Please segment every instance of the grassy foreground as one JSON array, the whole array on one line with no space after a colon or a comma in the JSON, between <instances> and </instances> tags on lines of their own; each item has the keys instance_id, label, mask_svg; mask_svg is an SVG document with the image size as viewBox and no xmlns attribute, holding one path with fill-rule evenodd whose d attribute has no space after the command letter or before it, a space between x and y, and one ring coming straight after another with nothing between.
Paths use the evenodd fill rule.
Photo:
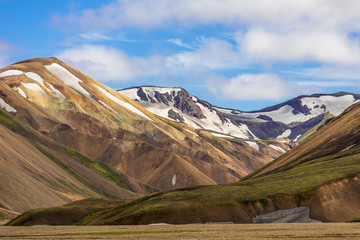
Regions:
<instances>
[{"instance_id":1,"label":"grassy foreground","mask_svg":"<svg viewBox=\"0 0 360 240\"><path fill-rule=\"evenodd\" d=\"M251 222L253 216L257 214L256 210L250 211L258 206L264 208L274 203L277 198L289 196L296 206L302 201L312 197L318 187L333 181L360 174L360 147L354 147L348 150L306 161L285 171L244 180L234 184L210 186L201 186L190 188L177 189L150 194L144 197L124 203L113 203L100 211L88 210L84 211L78 207L76 211L70 210L66 207L42 209L38 209L27 212L10 222L11 225L33 225L34 218L51 220L51 216L56 219L60 215L66 217L72 212L80 215L69 224L93 225L136 224L144 224L160 222L175 223L202 223L216 221ZM46 224L46 220L40 223Z\"/></svg>"},{"instance_id":2,"label":"grassy foreground","mask_svg":"<svg viewBox=\"0 0 360 240\"><path fill-rule=\"evenodd\" d=\"M223 225L209 224L185 225L167 225L151 226L147 225L129 226L87 226L83 227L73 226L56 226L18 227L0 227L0 239L30 239L91 239L172 239L272 239L360 239L360 223L331 223L323 224L318 224L240 224L242 225L234 224Z\"/></svg>"},{"instance_id":3,"label":"grassy foreground","mask_svg":"<svg viewBox=\"0 0 360 240\"><path fill-rule=\"evenodd\" d=\"M217 215L217 210L226 212L226 208L236 207L248 211L250 205L254 206L259 205L264 207L277 197L289 195L296 201L301 201L312 196L317 188L330 182L352 176L360 173L360 148L354 147L353 149L307 161L288 170L277 173L244 180L234 184L211 186L203 186L173 190L152 194L117 207L102 213L89 216L82 221L82 224L141 224L154 222L163 220L167 220L167 216L171 216L176 218L177 213L187 210L189 219L179 219L171 223L192 222L206 222L201 217L197 219L189 217L191 215L211 214L210 211ZM212 219L209 215L206 219Z\"/></svg>"}]
</instances>

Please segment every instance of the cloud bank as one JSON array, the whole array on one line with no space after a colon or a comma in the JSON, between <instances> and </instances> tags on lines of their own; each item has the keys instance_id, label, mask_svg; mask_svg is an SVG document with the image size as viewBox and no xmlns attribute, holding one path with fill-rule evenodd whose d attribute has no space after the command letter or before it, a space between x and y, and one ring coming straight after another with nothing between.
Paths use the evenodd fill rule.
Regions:
<instances>
[{"instance_id":1,"label":"cloud bank","mask_svg":"<svg viewBox=\"0 0 360 240\"><path fill-rule=\"evenodd\" d=\"M287 82L282 79L277 75L273 74L241 74L229 79L216 77L207 79L207 84L209 88L216 95L222 98L232 100L253 100L257 101L272 100L279 100L285 97L289 97L300 92L297 85L293 83L291 84Z\"/></svg>"},{"instance_id":2,"label":"cloud bank","mask_svg":"<svg viewBox=\"0 0 360 240\"><path fill-rule=\"evenodd\" d=\"M131 80L138 77L151 76L158 74L160 72L161 58L155 56L151 56L147 58L135 57L128 55L122 51L115 48L102 45L94 45L86 44L65 50L55 55L62 60L76 67L80 70L96 79L100 79L104 81L117 81L122 82Z\"/></svg>"},{"instance_id":3,"label":"cloud bank","mask_svg":"<svg viewBox=\"0 0 360 240\"><path fill-rule=\"evenodd\" d=\"M180 1L166 0L117 0L96 9L87 9L63 15L52 14L51 22L63 31L83 31L82 38L106 40L111 40L96 32L134 30L132 31L148 32L160 30L172 31L176 29L188 30L194 28L205 28L220 25L227 31L228 36L213 33L213 36L196 36L191 41L177 37L163 39L164 42L171 43L183 48L174 53L161 52L156 55L138 57L117 48L103 45L84 45L74 46L58 54L59 57L100 80L115 81L128 81L140 78L163 76L171 77L197 73L204 77L198 81L205 83L210 91L219 96L241 100L278 100L299 92L293 87L306 86L310 88L314 85L323 87L342 86L351 86L359 80L360 58L360 1L354 0L337 1L333 0L261 0L257 1L249 0L236 1L230 0L184 0ZM284 74L289 66L292 70ZM233 71L231 76L224 73ZM209 76L220 76L213 79ZM313 85L309 80L315 81ZM296 86L296 82L302 83Z\"/></svg>"}]
</instances>

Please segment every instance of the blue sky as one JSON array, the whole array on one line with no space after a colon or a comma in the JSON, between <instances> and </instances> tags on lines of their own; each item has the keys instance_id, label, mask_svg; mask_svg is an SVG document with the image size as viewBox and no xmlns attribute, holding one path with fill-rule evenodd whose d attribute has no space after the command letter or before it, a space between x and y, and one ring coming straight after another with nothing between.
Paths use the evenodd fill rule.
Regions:
<instances>
[{"instance_id":1,"label":"blue sky","mask_svg":"<svg viewBox=\"0 0 360 240\"><path fill-rule=\"evenodd\" d=\"M359 93L360 73L360 1L354 0L337 1L333 0L244 0L240 1L234 0L102 0L68 0L0 0L0 67L29 58L55 56L114 89L118 89L139 85L155 85L169 87L183 87L191 93L215 105L243 110L254 110L269 106L302 94L329 93L340 91L348 91Z\"/></svg>"}]
</instances>

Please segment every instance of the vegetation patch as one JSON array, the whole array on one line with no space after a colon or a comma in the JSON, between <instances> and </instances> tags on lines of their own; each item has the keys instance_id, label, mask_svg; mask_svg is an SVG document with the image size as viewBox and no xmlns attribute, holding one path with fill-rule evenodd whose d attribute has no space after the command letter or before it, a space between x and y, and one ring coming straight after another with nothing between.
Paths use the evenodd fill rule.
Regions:
<instances>
[{"instance_id":1,"label":"vegetation patch","mask_svg":"<svg viewBox=\"0 0 360 240\"><path fill-rule=\"evenodd\" d=\"M67 153L75 159L94 171L95 172L99 175L111 182L125 189L132 191L131 187L126 180L125 176L124 176L119 172L115 170L107 165L100 162L94 161L91 160L82 155L71 148L70 147L66 147L66 149Z\"/></svg>"},{"instance_id":2,"label":"vegetation patch","mask_svg":"<svg viewBox=\"0 0 360 240\"><path fill-rule=\"evenodd\" d=\"M360 217L356 217L351 220L348 222L360 222Z\"/></svg>"},{"instance_id":3,"label":"vegetation patch","mask_svg":"<svg viewBox=\"0 0 360 240\"><path fill-rule=\"evenodd\" d=\"M124 203L124 200L117 199L99 198L92 198L88 199L85 199L64 205L59 207L43 208L31 210L24 213L7 223L6 225L13 226L21 226L40 225L44 224L51 225L70 225L75 224L87 216L101 211L107 210L117 205Z\"/></svg>"},{"instance_id":4,"label":"vegetation patch","mask_svg":"<svg viewBox=\"0 0 360 240\"><path fill-rule=\"evenodd\" d=\"M12 131L19 134L23 136L27 136L29 135L28 131L13 119L12 117L1 110L0 111L0 124L4 125L6 127Z\"/></svg>"},{"instance_id":5,"label":"vegetation patch","mask_svg":"<svg viewBox=\"0 0 360 240\"><path fill-rule=\"evenodd\" d=\"M61 168L72 176L84 185L91 189L92 189L92 186L91 186L82 178L71 169L65 165L63 164L52 155L39 145L35 143L33 143L36 148L42 153L56 164L61 167ZM59 181L59 182L66 186L70 187L71 189L76 190L77 193L85 194L85 196L92 196L94 195L84 189L80 189L75 186L76 185L71 184L67 181L65 180Z\"/></svg>"},{"instance_id":6,"label":"vegetation patch","mask_svg":"<svg viewBox=\"0 0 360 240\"><path fill-rule=\"evenodd\" d=\"M285 171L273 174L245 180L232 184L213 186L203 186L162 192L146 196L142 198L127 203L99 216L100 222L93 220L98 224L135 224L143 222L146 219L158 219L160 215L164 212L175 207L186 209L195 209L205 204L210 207L227 207L233 205L234 201L247 212L248 207L257 203L266 208L269 199L276 199L282 196L292 196L294 200L300 202L312 197L319 186L356 174L360 173L360 154L346 156L345 152L315 159L305 162Z\"/></svg>"}]
</instances>

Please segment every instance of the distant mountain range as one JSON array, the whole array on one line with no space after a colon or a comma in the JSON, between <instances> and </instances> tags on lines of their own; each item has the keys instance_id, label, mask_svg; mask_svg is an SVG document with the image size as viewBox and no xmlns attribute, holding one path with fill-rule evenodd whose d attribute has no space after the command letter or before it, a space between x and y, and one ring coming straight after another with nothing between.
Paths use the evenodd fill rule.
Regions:
<instances>
[{"instance_id":1,"label":"distant mountain range","mask_svg":"<svg viewBox=\"0 0 360 240\"><path fill-rule=\"evenodd\" d=\"M257 111L247 112L235 109L227 109L214 106L207 102L189 94L185 89L179 88L168 88L149 86L144 86L140 87L134 87L121 90L119 92L134 100L149 111L162 117L186 124L191 127L197 129L205 129L211 131L214 135L218 136L222 134L228 137L235 137L245 139L260 139L264 140L278 138L288 138L294 141L303 140L311 132L328 118L339 115L342 111L351 105L359 101L360 95L346 92L341 92L333 94L317 94L306 96L300 96L280 104L262 109Z\"/></svg>"},{"instance_id":2,"label":"distant mountain range","mask_svg":"<svg viewBox=\"0 0 360 240\"><path fill-rule=\"evenodd\" d=\"M178 224L231 222L236 223L251 223L265 217L266 222L312 222L316 221L331 222L360 221L360 115L360 102L347 109L337 117L330 120L316 132L301 143L275 160L236 183L212 186L198 186L154 193L126 203L115 203L111 209L93 210L94 214L88 214L88 202L79 202L74 205L84 204L86 209L82 211L71 206L41 209L26 212L8 224L13 225L60 224L97 225L143 224L160 223ZM77 214L75 219L72 223L68 213L69 209ZM109 200L92 200L99 201L98 205L106 205ZM303 209L303 215L295 214Z\"/></svg>"},{"instance_id":3,"label":"distant mountain range","mask_svg":"<svg viewBox=\"0 0 360 240\"><path fill-rule=\"evenodd\" d=\"M358 95L349 93L326 95L301 96L281 104L258 111L250 112L215 107L180 88L140 87L116 91L106 86L55 58L29 59L0 69L0 218L11 218L29 209L67 205L63 207L30 211L14 221L13 225L53 224L134 224L159 222L182 223L217 221L249 222L257 214L299 206L310 206L311 219L326 221L343 221L360 214L356 198L347 198L347 191L357 195L359 166L358 160L359 112ZM349 209L339 211L329 210L334 201L337 210L343 201ZM133 201L112 200L104 198L137 199ZM325 196L337 196L333 201ZM74 204L66 204L76 200L83 200ZM321 210L313 210L315 205ZM75 213L74 219L68 220Z\"/></svg>"}]
</instances>

